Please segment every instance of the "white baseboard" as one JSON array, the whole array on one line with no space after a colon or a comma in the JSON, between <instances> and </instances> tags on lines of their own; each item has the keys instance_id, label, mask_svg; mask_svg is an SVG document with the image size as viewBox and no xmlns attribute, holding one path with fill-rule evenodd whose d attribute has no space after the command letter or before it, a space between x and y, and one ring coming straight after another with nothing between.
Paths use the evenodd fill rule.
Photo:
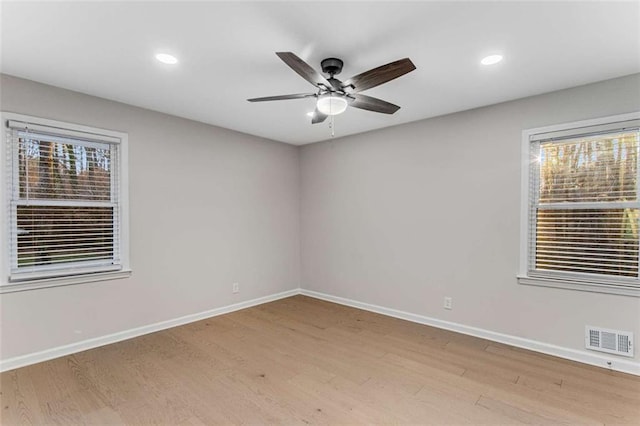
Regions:
<instances>
[{"instance_id":1,"label":"white baseboard","mask_svg":"<svg viewBox=\"0 0 640 426\"><path fill-rule=\"evenodd\" d=\"M597 354L568 348L455 323L375 305L304 289L291 290L235 304L148 325L70 344L34 353L24 355L0 361L0 372L6 371L68 355L86 350L178 326L300 294L311 297L373 312L380 314L473 336L574 361L640 376L640 363L615 357Z\"/></svg>"},{"instance_id":2,"label":"white baseboard","mask_svg":"<svg viewBox=\"0 0 640 426\"><path fill-rule=\"evenodd\" d=\"M413 322L427 325L489 340L562 358L608 369L640 376L640 363L611 356L602 355L568 348L519 337L495 332L483 329L433 318L357 301L349 299L308 290L301 289L300 294L319 299L369 311Z\"/></svg>"},{"instance_id":3,"label":"white baseboard","mask_svg":"<svg viewBox=\"0 0 640 426\"><path fill-rule=\"evenodd\" d=\"M87 350L151 333L209 318L284 298L300 294L299 289L290 290L222 307L144 326L78 342L38 352L15 357L0 361L0 372L6 371Z\"/></svg>"}]
</instances>

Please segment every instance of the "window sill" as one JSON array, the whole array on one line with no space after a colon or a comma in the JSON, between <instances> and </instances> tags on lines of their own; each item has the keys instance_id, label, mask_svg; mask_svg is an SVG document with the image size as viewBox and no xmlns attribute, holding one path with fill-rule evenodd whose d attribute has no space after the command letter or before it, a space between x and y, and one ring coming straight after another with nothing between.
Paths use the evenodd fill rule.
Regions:
<instances>
[{"instance_id":1,"label":"window sill","mask_svg":"<svg viewBox=\"0 0 640 426\"><path fill-rule=\"evenodd\" d=\"M128 278L131 276L132 270L120 270L118 271L104 272L63 277L38 279L31 280L22 282L8 283L0 285L0 294L6 293L17 292L46 288L89 283L94 282Z\"/></svg>"},{"instance_id":2,"label":"window sill","mask_svg":"<svg viewBox=\"0 0 640 426\"><path fill-rule=\"evenodd\" d=\"M571 280L559 278L535 277L521 275L517 275L518 284L566 289L571 290L592 292L599 293L619 295L636 297L640 297L640 287L622 286L611 284L606 284L594 282Z\"/></svg>"}]
</instances>

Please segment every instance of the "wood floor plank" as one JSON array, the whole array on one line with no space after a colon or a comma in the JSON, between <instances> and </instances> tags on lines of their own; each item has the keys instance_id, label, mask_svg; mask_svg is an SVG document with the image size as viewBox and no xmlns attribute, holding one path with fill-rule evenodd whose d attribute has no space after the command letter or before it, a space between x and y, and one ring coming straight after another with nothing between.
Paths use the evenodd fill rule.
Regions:
<instances>
[{"instance_id":1,"label":"wood floor plank","mask_svg":"<svg viewBox=\"0 0 640 426\"><path fill-rule=\"evenodd\" d=\"M537 413L528 411L520 407L510 405L510 404L484 396L481 396L477 403L478 406L484 407L495 413L508 418L513 421L520 423L536 425L545 425L555 423L565 423L563 422L558 422L558 419L546 417Z\"/></svg>"},{"instance_id":2,"label":"wood floor plank","mask_svg":"<svg viewBox=\"0 0 640 426\"><path fill-rule=\"evenodd\" d=\"M26 369L10 371L0 375L0 401L2 410L0 412L0 424L13 424L36 425L44 423L44 418L37 402L37 396L36 391Z\"/></svg>"},{"instance_id":3,"label":"wood floor plank","mask_svg":"<svg viewBox=\"0 0 640 426\"><path fill-rule=\"evenodd\" d=\"M547 355L539 354L517 348L492 343L486 351L509 363L513 360L519 368L530 371L528 374L539 380L544 374L556 376L561 379L560 385L565 390L574 389L584 397L590 394L595 396L598 400L612 401L623 400L629 401L631 405L640 409L640 380L636 377L626 374L586 365L572 362Z\"/></svg>"},{"instance_id":4,"label":"wood floor plank","mask_svg":"<svg viewBox=\"0 0 640 426\"><path fill-rule=\"evenodd\" d=\"M640 424L640 378L601 369L484 340L302 296L296 296L0 374L1 425L46 424L152 424L181 425L244 424Z\"/></svg>"}]
</instances>

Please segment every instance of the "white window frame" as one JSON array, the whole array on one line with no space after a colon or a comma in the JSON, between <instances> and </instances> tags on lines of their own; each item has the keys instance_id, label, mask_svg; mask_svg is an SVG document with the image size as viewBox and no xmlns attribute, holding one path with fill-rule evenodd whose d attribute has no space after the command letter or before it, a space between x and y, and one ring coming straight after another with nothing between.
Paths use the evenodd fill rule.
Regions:
<instances>
[{"instance_id":1,"label":"white window frame","mask_svg":"<svg viewBox=\"0 0 640 426\"><path fill-rule=\"evenodd\" d=\"M628 278L618 280L613 277L606 277L602 279L578 277L572 277L568 274L558 274L554 276L553 272L544 276L530 276L528 261L530 253L529 229L531 220L530 197L530 148L533 139L542 134L547 133L566 132L568 136L572 134L579 135L585 132L584 128L596 126L609 126L616 127L613 123L621 123L619 127L623 127L622 122L640 119L640 111L625 114L529 129L522 131L521 160L521 202L520 241L520 257L519 272L516 278L519 284L558 288L629 296L640 297L640 280L635 280L631 285Z\"/></svg>"},{"instance_id":2,"label":"white window frame","mask_svg":"<svg viewBox=\"0 0 640 426\"><path fill-rule=\"evenodd\" d=\"M2 123L0 157L0 163L3 167L0 177L0 198L2 205L0 210L0 269L2 276L0 283L0 293L4 293L67 285L126 278L131 275L129 255L129 207L128 184L128 134L126 133L36 117L9 112L0 112L0 122ZM8 149L7 130L9 121L27 123L31 128L44 127L55 130L57 134L76 137L89 136L93 139L102 139L118 143L119 159L119 174L113 178L119 180L119 199L120 237L119 241L120 261L120 266L114 270L94 272L72 272L68 275L56 276L37 275L17 280L11 280L10 238L11 212L12 181L9 177L9 169L14 159Z\"/></svg>"}]
</instances>

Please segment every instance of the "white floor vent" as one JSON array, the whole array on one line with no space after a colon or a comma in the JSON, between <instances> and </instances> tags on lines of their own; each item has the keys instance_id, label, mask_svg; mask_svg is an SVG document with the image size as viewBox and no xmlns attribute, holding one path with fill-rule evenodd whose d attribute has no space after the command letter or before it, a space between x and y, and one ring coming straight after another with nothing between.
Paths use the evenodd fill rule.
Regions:
<instances>
[{"instance_id":1,"label":"white floor vent","mask_svg":"<svg viewBox=\"0 0 640 426\"><path fill-rule=\"evenodd\" d=\"M585 333L585 345L587 349L625 356L629 357L633 357L633 333L623 331L611 330L589 326L586 326Z\"/></svg>"}]
</instances>

